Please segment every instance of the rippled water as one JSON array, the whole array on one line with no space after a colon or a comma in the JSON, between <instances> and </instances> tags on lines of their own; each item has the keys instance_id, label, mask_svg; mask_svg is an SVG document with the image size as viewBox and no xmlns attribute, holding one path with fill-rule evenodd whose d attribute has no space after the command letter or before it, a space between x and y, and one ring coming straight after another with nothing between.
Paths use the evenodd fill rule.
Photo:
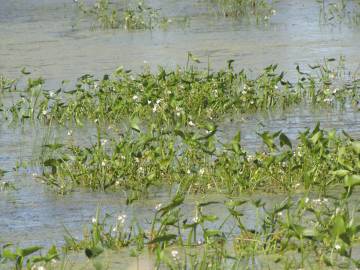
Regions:
<instances>
[{"instance_id":1,"label":"rippled water","mask_svg":"<svg viewBox=\"0 0 360 270\"><path fill-rule=\"evenodd\" d=\"M127 32L90 30L88 22L78 14L72 1L56 0L0 0L0 73L12 77L17 77L24 66L35 75L42 75L47 81L48 87L57 87L63 79L73 81L82 74L89 73L99 75L111 72L120 65L139 71L145 59L154 69L158 64L170 67L185 65L187 52L191 51L205 61L209 58L213 68L221 68L228 59L236 59L236 68L245 68L257 72L268 64L276 63L291 76L295 63L308 64L320 62L323 58L345 56L347 67L353 70L359 66L360 27L319 25L317 4L311 0L280 1L276 6L277 13L267 25L251 25L208 15L208 6L205 1L151 1L154 6L161 8L163 13L170 17L188 16L189 27L172 26L167 30L141 31ZM32 177L33 169L12 171L19 161L30 162L39 152L39 146L49 130L42 127L25 127L11 126L0 119L0 168L9 171L3 179L15 183L17 190L0 192L0 241L18 242L24 245L37 244L41 245L62 244L65 226L76 234L80 234L83 224L88 223L98 206L107 212L116 214L123 213L142 219L151 216L154 205L169 198L168 191L161 190L153 193L150 198L140 201L129 207L124 205L125 193L97 193L80 191L64 196L57 195ZM231 138L240 128L245 147L251 150L260 147L260 141L254 132L264 130L282 130L294 139L298 132L307 127L313 127L319 120L325 128L343 129L356 137L360 137L360 124L359 109L348 107L343 110L317 110L301 106L281 113L271 112L249 115L236 115L226 120L220 127L222 138ZM92 140L92 129L87 127L75 130L78 141ZM66 130L60 128L49 133L59 137L66 136ZM251 222L252 211L247 214Z\"/></svg>"}]
</instances>

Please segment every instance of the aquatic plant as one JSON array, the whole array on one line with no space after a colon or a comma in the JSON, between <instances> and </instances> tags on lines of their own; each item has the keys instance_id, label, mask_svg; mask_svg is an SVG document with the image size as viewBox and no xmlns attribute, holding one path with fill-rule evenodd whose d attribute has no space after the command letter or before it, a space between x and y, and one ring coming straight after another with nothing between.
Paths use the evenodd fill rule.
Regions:
<instances>
[{"instance_id":1,"label":"aquatic plant","mask_svg":"<svg viewBox=\"0 0 360 270\"><path fill-rule=\"evenodd\" d=\"M46 269L41 265L46 265L54 262L59 259L59 255L56 247L52 246L45 255L34 255L37 253L43 248L38 246L33 246L25 248L15 247L14 249L12 244L4 244L0 249L0 265L2 264L6 265L10 267L10 262L13 262L13 267L6 269L10 269L19 270L24 269L25 265L27 270L34 269Z\"/></svg>"},{"instance_id":2,"label":"aquatic plant","mask_svg":"<svg viewBox=\"0 0 360 270\"><path fill-rule=\"evenodd\" d=\"M320 22L328 24L335 24L346 23L352 25L360 25L360 2L356 0L352 1L353 0L338 0L334 1L316 0L319 4L320 8Z\"/></svg>"},{"instance_id":3,"label":"aquatic plant","mask_svg":"<svg viewBox=\"0 0 360 270\"><path fill-rule=\"evenodd\" d=\"M165 25L168 23L168 19L161 16L157 10L147 5L142 0L133 6L125 4L120 1L111 2L107 0L97 0L93 6L86 5L82 0L76 2L78 7L84 14L95 18L99 26L106 29L110 28L114 29L123 28L126 30L147 29L152 29L157 26Z\"/></svg>"},{"instance_id":4,"label":"aquatic plant","mask_svg":"<svg viewBox=\"0 0 360 270\"><path fill-rule=\"evenodd\" d=\"M40 119L47 123L52 122L65 123L71 120L80 125L84 120L98 120L102 122L120 122L130 118L138 117L142 121L150 121L158 124L173 125L180 124L184 126L204 123L238 112L246 113L277 108L282 109L297 104L306 102L328 106L343 105L347 102L357 104L359 100L359 78L346 78L337 67L333 68L331 64L334 59L327 59L323 65L311 66L310 72L304 71L297 67L299 78L297 82L290 82L285 79L285 73L277 71L277 65L270 65L255 78L243 70L236 72L232 66L233 60L229 61L226 69L214 72L196 69L194 57L189 53L189 63L185 68L168 71L160 67L158 73L152 73L148 70L136 75L123 68L117 69L111 76L105 75L101 81L88 74L81 76L74 90L64 91L62 87L55 91L43 90L43 78L29 79L27 87L20 94L19 99L15 98L14 103L3 109L4 118L14 121L30 119Z\"/></svg>"},{"instance_id":5,"label":"aquatic plant","mask_svg":"<svg viewBox=\"0 0 360 270\"><path fill-rule=\"evenodd\" d=\"M353 214L357 207L349 201L352 196L348 189L360 184L358 181L343 185L345 191L336 196L329 195L310 198L305 195L298 197L290 197L277 204L268 204L258 200L243 200L234 198L223 201L207 201L195 203L194 212L189 212L185 205L184 196L180 194L176 195L168 204L156 206L154 215L150 227L142 229L128 237L129 247L136 246L137 252L142 252L145 247L155 256L155 267L170 269L240 269L251 266L255 259L260 267L273 267L291 269L305 268L316 265L337 268L356 267L359 263L352 251L359 243L360 227ZM100 252L92 252L93 256L89 256L89 251L93 244L93 238L88 239L87 233L80 242L76 240L67 244L67 248L80 246L87 256L92 258L101 254L105 247L100 244L96 249ZM220 220L218 216L209 213L210 208L214 206L223 208L228 214ZM91 225L90 233L97 234L98 230L98 219L94 218ZM256 215L256 220L252 225L248 225L245 221L249 214ZM117 236L105 233L108 243L116 243ZM254 211L243 212L244 207L252 207ZM115 226L101 224L102 228L119 226L117 221ZM119 248L118 244L114 245L106 248ZM126 226L125 219L122 219L122 226ZM109 237L114 237L113 241L108 241ZM140 246L135 243L141 242Z\"/></svg>"},{"instance_id":6,"label":"aquatic plant","mask_svg":"<svg viewBox=\"0 0 360 270\"><path fill-rule=\"evenodd\" d=\"M211 2L216 4L217 8L221 14L225 17L240 18L245 18L249 19L255 18L257 22L261 22L268 21L272 15L276 14L272 1L264 0L211 0Z\"/></svg>"},{"instance_id":7,"label":"aquatic plant","mask_svg":"<svg viewBox=\"0 0 360 270\"><path fill-rule=\"evenodd\" d=\"M216 126L210 125L204 130L182 129L164 129L152 125L147 131L140 132L139 127L134 127L112 140L103 138L98 134L97 144L85 147L48 144L44 146L48 151L48 155L44 157L42 165L44 169L42 180L64 193L78 186L83 186L94 190L119 189L128 190L144 195L150 185L178 185L182 191L205 192L212 190L236 194L242 191L263 189L270 191L281 189L287 191L291 191L300 187L306 189L319 188L324 192L330 186L341 182L340 175L360 173L359 160L359 142L348 136L337 135L335 131L327 131L320 129L318 124L311 132L309 129L299 134L297 142L293 144L285 134L280 131L275 133L264 132L259 134L268 150L248 154L241 145L241 137L239 132L230 142L223 142L216 138Z\"/></svg>"}]
</instances>

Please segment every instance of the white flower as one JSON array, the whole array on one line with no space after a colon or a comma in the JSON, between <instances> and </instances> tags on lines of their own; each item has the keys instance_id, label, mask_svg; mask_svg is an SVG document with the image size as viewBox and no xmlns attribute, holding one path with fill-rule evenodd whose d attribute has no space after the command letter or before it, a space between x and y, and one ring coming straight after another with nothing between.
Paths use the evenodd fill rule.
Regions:
<instances>
[{"instance_id":1,"label":"white flower","mask_svg":"<svg viewBox=\"0 0 360 270\"><path fill-rule=\"evenodd\" d=\"M205 169L203 168L202 167L199 171L199 174L202 175L205 173Z\"/></svg>"},{"instance_id":2,"label":"white flower","mask_svg":"<svg viewBox=\"0 0 360 270\"><path fill-rule=\"evenodd\" d=\"M158 203L155 207L155 210L158 211L161 209L162 205L160 202L159 205Z\"/></svg>"},{"instance_id":3,"label":"white flower","mask_svg":"<svg viewBox=\"0 0 360 270\"><path fill-rule=\"evenodd\" d=\"M192 173L191 172L188 168L187 173L188 174Z\"/></svg>"},{"instance_id":4,"label":"white flower","mask_svg":"<svg viewBox=\"0 0 360 270\"><path fill-rule=\"evenodd\" d=\"M298 183L293 187L297 188L300 187L300 183Z\"/></svg>"},{"instance_id":5,"label":"white flower","mask_svg":"<svg viewBox=\"0 0 360 270\"><path fill-rule=\"evenodd\" d=\"M310 200L307 196L305 199L305 203L308 203Z\"/></svg>"},{"instance_id":6,"label":"white flower","mask_svg":"<svg viewBox=\"0 0 360 270\"><path fill-rule=\"evenodd\" d=\"M281 217L283 214L281 211L276 214Z\"/></svg>"},{"instance_id":7,"label":"white flower","mask_svg":"<svg viewBox=\"0 0 360 270\"><path fill-rule=\"evenodd\" d=\"M123 214L125 215L119 215L118 218L117 218L120 224L124 224L126 219L127 215Z\"/></svg>"},{"instance_id":8,"label":"white flower","mask_svg":"<svg viewBox=\"0 0 360 270\"><path fill-rule=\"evenodd\" d=\"M104 168L106 165L106 160L103 160L101 164Z\"/></svg>"},{"instance_id":9,"label":"white flower","mask_svg":"<svg viewBox=\"0 0 360 270\"><path fill-rule=\"evenodd\" d=\"M162 100L163 99L158 99L156 102L156 104L159 104Z\"/></svg>"},{"instance_id":10,"label":"white flower","mask_svg":"<svg viewBox=\"0 0 360 270\"><path fill-rule=\"evenodd\" d=\"M334 247L336 250L340 250L341 249L341 245L337 244L336 243Z\"/></svg>"},{"instance_id":11,"label":"white flower","mask_svg":"<svg viewBox=\"0 0 360 270\"><path fill-rule=\"evenodd\" d=\"M55 95L56 94L52 91L49 91L49 95L50 97L54 97Z\"/></svg>"},{"instance_id":12,"label":"white flower","mask_svg":"<svg viewBox=\"0 0 360 270\"><path fill-rule=\"evenodd\" d=\"M176 250L172 250L171 253L172 257L175 259L177 259L179 254L180 253Z\"/></svg>"},{"instance_id":13,"label":"white flower","mask_svg":"<svg viewBox=\"0 0 360 270\"><path fill-rule=\"evenodd\" d=\"M96 123L99 123L99 121L100 120L96 119L95 118L94 123L98 124Z\"/></svg>"},{"instance_id":14,"label":"white flower","mask_svg":"<svg viewBox=\"0 0 360 270\"><path fill-rule=\"evenodd\" d=\"M189 126L194 127L195 127L195 123L191 121L189 121L188 124Z\"/></svg>"},{"instance_id":15,"label":"white flower","mask_svg":"<svg viewBox=\"0 0 360 270\"><path fill-rule=\"evenodd\" d=\"M242 95L246 95L247 94L247 90L246 92L245 90L241 92Z\"/></svg>"},{"instance_id":16,"label":"white flower","mask_svg":"<svg viewBox=\"0 0 360 270\"><path fill-rule=\"evenodd\" d=\"M180 117L181 113L180 112L176 112L176 116Z\"/></svg>"},{"instance_id":17,"label":"white flower","mask_svg":"<svg viewBox=\"0 0 360 270\"><path fill-rule=\"evenodd\" d=\"M139 97L136 95L135 95L131 98L135 101L138 100Z\"/></svg>"},{"instance_id":18,"label":"white flower","mask_svg":"<svg viewBox=\"0 0 360 270\"><path fill-rule=\"evenodd\" d=\"M101 141L101 145L103 146L109 141L106 139L102 139Z\"/></svg>"},{"instance_id":19,"label":"white flower","mask_svg":"<svg viewBox=\"0 0 360 270\"><path fill-rule=\"evenodd\" d=\"M92 220L91 220L93 224L96 224L97 223L97 219L94 217L93 216Z\"/></svg>"},{"instance_id":20,"label":"white flower","mask_svg":"<svg viewBox=\"0 0 360 270\"><path fill-rule=\"evenodd\" d=\"M250 103L252 106L254 103L253 99Z\"/></svg>"},{"instance_id":21,"label":"white flower","mask_svg":"<svg viewBox=\"0 0 360 270\"><path fill-rule=\"evenodd\" d=\"M330 104L332 102L331 98L325 98L323 101L326 103Z\"/></svg>"},{"instance_id":22,"label":"white flower","mask_svg":"<svg viewBox=\"0 0 360 270\"><path fill-rule=\"evenodd\" d=\"M47 110L43 110L42 113L43 115L47 115L48 111Z\"/></svg>"},{"instance_id":23,"label":"white flower","mask_svg":"<svg viewBox=\"0 0 360 270\"><path fill-rule=\"evenodd\" d=\"M69 130L67 133L68 136L72 136L73 132L72 130Z\"/></svg>"},{"instance_id":24,"label":"white flower","mask_svg":"<svg viewBox=\"0 0 360 270\"><path fill-rule=\"evenodd\" d=\"M157 110L158 106L159 105L155 104L152 110L154 114Z\"/></svg>"},{"instance_id":25,"label":"white flower","mask_svg":"<svg viewBox=\"0 0 360 270\"><path fill-rule=\"evenodd\" d=\"M276 84L274 87L275 91L276 90L279 88Z\"/></svg>"},{"instance_id":26,"label":"white flower","mask_svg":"<svg viewBox=\"0 0 360 270\"><path fill-rule=\"evenodd\" d=\"M118 230L119 229L115 226L112 230L113 232L117 232Z\"/></svg>"},{"instance_id":27,"label":"white flower","mask_svg":"<svg viewBox=\"0 0 360 270\"><path fill-rule=\"evenodd\" d=\"M120 181L116 181L115 184L116 186L120 185Z\"/></svg>"},{"instance_id":28,"label":"white flower","mask_svg":"<svg viewBox=\"0 0 360 270\"><path fill-rule=\"evenodd\" d=\"M147 103L150 104L153 102L150 100L148 100Z\"/></svg>"},{"instance_id":29,"label":"white flower","mask_svg":"<svg viewBox=\"0 0 360 270\"><path fill-rule=\"evenodd\" d=\"M193 223L198 223L200 220L198 216L196 216L192 219Z\"/></svg>"}]
</instances>

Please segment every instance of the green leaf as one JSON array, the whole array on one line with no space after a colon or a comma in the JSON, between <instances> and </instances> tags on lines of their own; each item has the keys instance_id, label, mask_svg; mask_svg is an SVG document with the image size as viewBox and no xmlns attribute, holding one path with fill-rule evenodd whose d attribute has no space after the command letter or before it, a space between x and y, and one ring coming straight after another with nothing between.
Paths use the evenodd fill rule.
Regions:
<instances>
[{"instance_id":1,"label":"green leaf","mask_svg":"<svg viewBox=\"0 0 360 270\"><path fill-rule=\"evenodd\" d=\"M334 171L330 171L330 174L341 177L343 177L349 174L350 172L348 170L341 169Z\"/></svg>"},{"instance_id":2,"label":"green leaf","mask_svg":"<svg viewBox=\"0 0 360 270\"><path fill-rule=\"evenodd\" d=\"M171 203L165 206L158 211L163 213L160 215L162 216L164 215L173 209L180 205L184 202L185 196L183 195L178 195L174 197Z\"/></svg>"},{"instance_id":3,"label":"green leaf","mask_svg":"<svg viewBox=\"0 0 360 270\"><path fill-rule=\"evenodd\" d=\"M86 248L85 251L85 255L89 258L94 258L98 256L102 253L103 253L104 249L100 246L96 246L91 248Z\"/></svg>"},{"instance_id":4,"label":"green leaf","mask_svg":"<svg viewBox=\"0 0 360 270\"><path fill-rule=\"evenodd\" d=\"M347 187L351 188L357 185L360 185L360 175L347 175L345 178L344 182L344 186Z\"/></svg>"},{"instance_id":5,"label":"green leaf","mask_svg":"<svg viewBox=\"0 0 360 270\"><path fill-rule=\"evenodd\" d=\"M138 124L139 123L139 119L137 118L135 118L130 121L130 126L134 131L139 132L140 132L140 128Z\"/></svg>"},{"instance_id":6,"label":"green leaf","mask_svg":"<svg viewBox=\"0 0 360 270\"><path fill-rule=\"evenodd\" d=\"M16 258L18 257L18 255L7 249L5 249L4 251L3 249L2 257L13 261L17 259Z\"/></svg>"},{"instance_id":7,"label":"green leaf","mask_svg":"<svg viewBox=\"0 0 360 270\"><path fill-rule=\"evenodd\" d=\"M31 247L30 247L22 249L18 248L16 251L17 255L22 256L20 257L25 257L38 251L42 249L42 247L37 246L33 246Z\"/></svg>"},{"instance_id":8,"label":"green leaf","mask_svg":"<svg viewBox=\"0 0 360 270\"><path fill-rule=\"evenodd\" d=\"M25 67L24 67L21 69L21 73L25 75L28 75L32 73L28 71L27 71Z\"/></svg>"},{"instance_id":9,"label":"green leaf","mask_svg":"<svg viewBox=\"0 0 360 270\"><path fill-rule=\"evenodd\" d=\"M204 221L214 222L214 221L218 220L218 217L214 215L203 215L202 218Z\"/></svg>"},{"instance_id":10,"label":"green leaf","mask_svg":"<svg viewBox=\"0 0 360 270\"><path fill-rule=\"evenodd\" d=\"M177 238L177 235L175 234L165 234L167 235L162 235L148 242L148 244L160 243L161 242L166 242Z\"/></svg>"},{"instance_id":11,"label":"green leaf","mask_svg":"<svg viewBox=\"0 0 360 270\"><path fill-rule=\"evenodd\" d=\"M358 154L360 154L360 141L356 141L352 142L351 147L352 145L353 150Z\"/></svg>"},{"instance_id":12,"label":"green leaf","mask_svg":"<svg viewBox=\"0 0 360 270\"><path fill-rule=\"evenodd\" d=\"M224 204L229 207L234 207L239 206L243 204L247 203L247 200L232 200L228 201Z\"/></svg>"},{"instance_id":13,"label":"green leaf","mask_svg":"<svg viewBox=\"0 0 360 270\"><path fill-rule=\"evenodd\" d=\"M290 149L292 149L292 145L290 139L283 133L281 133L279 138L280 140L280 145L281 147L285 145L289 146Z\"/></svg>"},{"instance_id":14,"label":"green leaf","mask_svg":"<svg viewBox=\"0 0 360 270\"><path fill-rule=\"evenodd\" d=\"M334 218L333 223L333 227L332 232L334 237L337 237L346 232L346 226L343 217L339 215L338 215Z\"/></svg>"}]
</instances>

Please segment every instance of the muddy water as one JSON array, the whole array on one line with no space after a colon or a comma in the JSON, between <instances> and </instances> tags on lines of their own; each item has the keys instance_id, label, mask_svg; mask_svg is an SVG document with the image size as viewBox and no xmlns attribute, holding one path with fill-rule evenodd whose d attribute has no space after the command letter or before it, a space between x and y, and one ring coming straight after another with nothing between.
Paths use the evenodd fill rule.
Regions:
<instances>
[{"instance_id":1,"label":"muddy water","mask_svg":"<svg viewBox=\"0 0 360 270\"><path fill-rule=\"evenodd\" d=\"M10 76L17 76L21 68L25 66L35 74L40 75L47 79L51 85L57 85L63 79L72 80L85 73L89 73L98 75L111 72L120 65L137 70L145 60L155 67L159 64L171 67L185 64L187 51L191 51L207 62L208 56L214 68L224 65L227 59L235 59L238 66L257 71L270 63L279 63L282 70L294 70L294 63L312 63L320 61L325 57L334 57L345 56L349 67L357 67L360 62L359 46L360 42L360 27L334 26L324 26L319 24L319 10L315 0L304 0L280 1L276 6L277 14L265 25L251 25L221 18L204 13L209 9L206 1L187 0L183 1L151 1L155 7L159 7L166 16L189 17L189 27L170 26L169 30L139 31L131 32L90 30L89 24L75 9L72 0L0 0L0 72Z\"/></svg>"},{"instance_id":2,"label":"muddy water","mask_svg":"<svg viewBox=\"0 0 360 270\"><path fill-rule=\"evenodd\" d=\"M252 25L207 15L208 5L203 1L152 1L155 7L161 7L163 13L170 17L188 16L188 27L172 26L166 31L159 30L127 32L90 30L88 22L74 8L72 1L56 0L0 0L0 73L15 78L22 67L46 78L49 87L57 87L62 79L73 80L85 73L100 75L111 72L120 65L139 71L145 59L153 68L159 64L169 67L186 64L186 52L191 51L206 61L209 56L213 68L222 67L227 59L235 59L238 67L257 71L269 64L277 63L291 75L295 63L309 64L320 62L323 58L345 56L349 68L353 70L359 66L360 27L336 26L319 26L317 4L311 0L283 1L276 6L277 14L265 25ZM17 190L0 192L0 241L20 243L25 246L35 244L48 246L63 243L64 225L77 236L81 233L82 225L88 223L98 207L115 215L126 213L130 218L135 216L140 220L151 217L154 205L168 200L169 190L155 191L151 197L126 208L125 203L126 193L96 193L77 191L64 197L56 194L31 176L36 172L31 165L17 172L12 170L19 161L28 162L39 153L39 146L48 131L43 128L10 126L6 123L0 123L0 168L8 171L3 180L14 182ZM225 121L220 127L223 138L230 138L239 128L242 132L244 146L251 150L260 147L260 142L254 132L264 130L282 130L294 139L298 131L306 127L313 127L318 120L327 128L344 129L356 137L360 137L360 118L358 109L349 107L342 111L314 110L307 108L290 109L284 113L264 113L252 115L239 115ZM74 131L78 142L92 140L92 129L84 127ZM66 136L66 130L60 128L50 132L61 138ZM250 208L247 213L249 223L255 218ZM193 197L191 201L205 199ZM126 264L134 263L131 259ZM186 207L192 208L190 202Z\"/></svg>"}]
</instances>

